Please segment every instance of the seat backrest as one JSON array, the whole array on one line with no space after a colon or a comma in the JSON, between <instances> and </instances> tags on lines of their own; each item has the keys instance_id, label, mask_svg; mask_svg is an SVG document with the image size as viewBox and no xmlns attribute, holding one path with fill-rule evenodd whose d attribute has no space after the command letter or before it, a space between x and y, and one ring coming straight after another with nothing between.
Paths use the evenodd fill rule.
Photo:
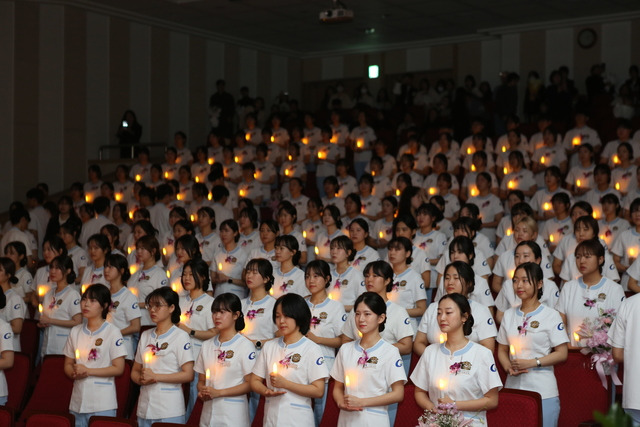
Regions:
<instances>
[{"instance_id":1,"label":"seat backrest","mask_svg":"<svg viewBox=\"0 0 640 427\"><path fill-rule=\"evenodd\" d=\"M320 427L331 427L337 425L340 411L333 397L333 390L335 385L335 381L332 377L329 381L327 392L327 397L324 411L323 416L321 420Z\"/></svg>"},{"instance_id":2,"label":"seat backrest","mask_svg":"<svg viewBox=\"0 0 640 427\"><path fill-rule=\"evenodd\" d=\"M251 425L253 427L262 427L263 425L264 411L265 401L265 397L261 396L259 400L259 402L254 419Z\"/></svg>"},{"instance_id":3,"label":"seat backrest","mask_svg":"<svg viewBox=\"0 0 640 427\"><path fill-rule=\"evenodd\" d=\"M44 426L49 427L75 427L75 419L73 415L69 413L58 412L54 411L27 411L26 416L26 427L40 427Z\"/></svg>"},{"instance_id":4,"label":"seat backrest","mask_svg":"<svg viewBox=\"0 0 640 427\"><path fill-rule=\"evenodd\" d=\"M25 402L26 392L29 382L30 370L31 366L30 361L30 357L26 354L22 352L14 353L14 362L13 367L4 371L8 387L8 400L6 405L18 413L23 407Z\"/></svg>"},{"instance_id":5,"label":"seat backrest","mask_svg":"<svg viewBox=\"0 0 640 427\"><path fill-rule=\"evenodd\" d=\"M26 419L25 414L37 411L59 411L62 407L66 410L69 406L73 385L73 381L64 374L64 363L65 357L61 355L49 355L44 357L41 368L40 375L36 383L34 391L25 408L24 414L21 417L22 420Z\"/></svg>"},{"instance_id":6,"label":"seat backrest","mask_svg":"<svg viewBox=\"0 0 640 427\"><path fill-rule=\"evenodd\" d=\"M591 368L590 355L584 355L577 350L570 350L567 360L563 363L556 365L554 368L558 386L561 407L558 425L578 425L582 422L592 420L594 411L599 411L606 414L610 403L609 392L603 386L596 370ZM576 390L588 391L588 393L577 393Z\"/></svg>"},{"instance_id":7,"label":"seat backrest","mask_svg":"<svg viewBox=\"0 0 640 427\"><path fill-rule=\"evenodd\" d=\"M404 388L404 397L403 401L399 403L394 426L399 427L415 427L418 422L418 418L424 413L423 409L419 407L415 400L415 392L416 386L411 383L407 383Z\"/></svg>"},{"instance_id":8,"label":"seat backrest","mask_svg":"<svg viewBox=\"0 0 640 427\"><path fill-rule=\"evenodd\" d=\"M517 425L520 427L538 427L542 425L542 401L540 395L534 392L504 388L499 393L499 402L498 407L487 412L487 424L493 427L514 427L514 420L518 420Z\"/></svg>"},{"instance_id":9,"label":"seat backrest","mask_svg":"<svg viewBox=\"0 0 640 427\"><path fill-rule=\"evenodd\" d=\"M117 402L118 405L117 414L118 417L124 417L128 404L131 386L131 366L129 362L125 362L125 367L122 375L115 378L115 383Z\"/></svg>"},{"instance_id":10,"label":"seat backrest","mask_svg":"<svg viewBox=\"0 0 640 427\"><path fill-rule=\"evenodd\" d=\"M203 406L203 402L199 397L196 401L195 405L188 420L186 424L187 426L198 427L200 424L200 418L202 411Z\"/></svg>"},{"instance_id":11,"label":"seat backrest","mask_svg":"<svg viewBox=\"0 0 640 427\"><path fill-rule=\"evenodd\" d=\"M35 357L38 351L39 341L39 329L37 326L37 321L33 319L24 319L22 329L20 335L21 351L26 354L29 355L32 366L35 365Z\"/></svg>"},{"instance_id":12,"label":"seat backrest","mask_svg":"<svg viewBox=\"0 0 640 427\"><path fill-rule=\"evenodd\" d=\"M14 412L12 408L4 406L0 406L0 426L13 427L14 423Z\"/></svg>"},{"instance_id":13,"label":"seat backrest","mask_svg":"<svg viewBox=\"0 0 640 427\"><path fill-rule=\"evenodd\" d=\"M89 427L137 427L137 422L132 420L127 419L118 417L96 416L92 416L89 421Z\"/></svg>"}]
</instances>

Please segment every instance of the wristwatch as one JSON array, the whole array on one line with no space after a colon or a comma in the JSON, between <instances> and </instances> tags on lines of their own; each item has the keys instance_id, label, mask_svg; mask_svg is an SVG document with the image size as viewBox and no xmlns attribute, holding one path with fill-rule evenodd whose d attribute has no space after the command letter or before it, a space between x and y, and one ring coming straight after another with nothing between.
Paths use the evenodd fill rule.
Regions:
<instances>
[{"instance_id":1,"label":"wristwatch","mask_svg":"<svg viewBox=\"0 0 640 427\"><path fill-rule=\"evenodd\" d=\"M542 367L542 365L539 359L537 357L535 358L536 362L538 368Z\"/></svg>"},{"instance_id":2,"label":"wristwatch","mask_svg":"<svg viewBox=\"0 0 640 427\"><path fill-rule=\"evenodd\" d=\"M196 333L196 331L192 329L190 332L190 336L194 337Z\"/></svg>"},{"instance_id":3,"label":"wristwatch","mask_svg":"<svg viewBox=\"0 0 640 427\"><path fill-rule=\"evenodd\" d=\"M228 281L226 281L230 284L233 284L233 280L232 279L228 279Z\"/></svg>"},{"instance_id":4,"label":"wristwatch","mask_svg":"<svg viewBox=\"0 0 640 427\"><path fill-rule=\"evenodd\" d=\"M255 346L256 349L259 350L262 348L262 342L260 341L256 341Z\"/></svg>"}]
</instances>

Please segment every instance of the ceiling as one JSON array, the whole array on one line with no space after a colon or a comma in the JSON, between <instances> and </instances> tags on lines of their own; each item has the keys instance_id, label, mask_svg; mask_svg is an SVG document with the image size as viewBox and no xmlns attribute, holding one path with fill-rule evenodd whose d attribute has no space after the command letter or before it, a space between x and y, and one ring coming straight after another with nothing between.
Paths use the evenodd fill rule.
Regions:
<instances>
[{"instance_id":1,"label":"ceiling","mask_svg":"<svg viewBox=\"0 0 640 427\"><path fill-rule=\"evenodd\" d=\"M519 26L550 21L577 20L598 22L596 16L618 14L629 19L629 13L636 15L640 10L640 1L636 0L342 0L355 14L354 22L339 24L320 24L318 17L320 11L331 8L331 0L81 0L83 5L110 9L123 13L217 35L223 41L235 41L300 56L338 51L362 51L379 50L396 45L410 44L419 41L447 38L485 35L489 28ZM369 28L376 29L371 35L364 32Z\"/></svg>"}]
</instances>

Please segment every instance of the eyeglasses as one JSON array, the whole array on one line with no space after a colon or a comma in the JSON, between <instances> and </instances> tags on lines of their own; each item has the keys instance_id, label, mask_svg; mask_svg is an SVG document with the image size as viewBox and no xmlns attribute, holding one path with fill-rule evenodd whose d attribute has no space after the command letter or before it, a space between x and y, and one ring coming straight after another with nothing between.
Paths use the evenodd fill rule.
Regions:
<instances>
[{"instance_id":1,"label":"eyeglasses","mask_svg":"<svg viewBox=\"0 0 640 427\"><path fill-rule=\"evenodd\" d=\"M167 304L151 303L147 305L149 311L150 310L156 310L161 308L162 307L168 307L168 305Z\"/></svg>"}]
</instances>

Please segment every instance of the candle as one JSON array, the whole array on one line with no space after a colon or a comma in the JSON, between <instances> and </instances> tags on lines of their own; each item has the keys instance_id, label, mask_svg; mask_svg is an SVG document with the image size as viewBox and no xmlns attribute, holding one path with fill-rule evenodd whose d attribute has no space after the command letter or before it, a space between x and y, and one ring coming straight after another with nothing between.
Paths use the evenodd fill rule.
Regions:
<instances>
[{"instance_id":1,"label":"candle","mask_svg":"<svg viewBox=\"0 0 640 427\"><path fill-rule=\"evenodd\" d=\"M145 353L144 358L143 368L149 367L150 363L151 365L152 358L152 354L149 350L149 352Z\"/></svg>"},{"instance_id":2,"label":"candle","mask_svg":"<svg viewBox=\"0 0 640 427\"><path fill-rule=\"evenodd\" d=\"M357 148L362 148L364 145L364 140L362 139L358 139L356 144Z\"/></svg>"},{"instance_id":3,"label":"candle","mask_svg":"<svg viewBox=\"0 0 640 427\"><path fill-rule=\"evenodd\" d=\"M237 163L239 163L240 160L238 156L235 156L234 158L234 162Z\"/></svg>"},{"instance_id":4,"label":"candle","mask_svg":"<svg viewBox=\"0 0 640 427\"><path fill-rule=\"evenodd\" d=\"M130 274L132 275L136 273L138 269L138 265L137 264L133 264L129 267L130 269Z\"/></svg>"},{"instance_id":5,"label":"candle","mask_svg":"<svg viewBox=\"0 0 640 427\"><path fill-rule=\"evenodd\" d=\"M78 362L80 358L80 351L81 350L77 349L75 351L75 356L76 362Z\"/></svg>"},{"instance_id":6,"label":"candle","mask_svg":"<svg viewBox=\"0 0 640 427\"><path fill-rule=\"evenodd\" d=\"M385 232L381 231L379 233L379 238L382 239L384 238L384 233Z\"/></svg>"},{"instance_id":7,"label":"candle","mask_svg":"<svg viewBox=\"0 0 640 427\"><path fill-rule=\"evenodd\" d=\"M187 319L187 316L185 314L181 314L180 317L180 323L186 323ZM172 285L175 286L175 285L176 284ZM174 290L175 292L175 289Z\"/></svg>"},{"instance_id":8,"label":"candle","mask_svg":"<svg viewBox=\"0 0 640 427\"><path fill-rule=\"evenodd\" d=\"M270 140L272 143L275 142L275 138L276 137L272 136L271 135Z\"/></svg>"},{"instance_id":9,"label":"candle","mask_svg":"<svg viewBox=\"0 0 640 427\"><path fill-rule=\"evenodd\" d=\"M208 158L208 164L211 165L214 163L214 159L212 158Z\"/></svg>"},{"instance_id":10,"label":"candle","mask_svg":"<svg viewBox=\"0 0 640 427\"><path fill-rule=\"evenodd\" d=\"M613 163L615 164L619 164L620 162L618 155L617 154L613 156Z\"/></svg>"},{"instance_id":11,"label":"candle","mask_svg":"<svg viewBox=\"0 0 640 427\"><path fill-rule=\"evenodd\" d=\"M220 263L222 262L218 263L218 270L221 271L222 271L223 267L222 263Z\"/></svg>"},{"instance_id":12,"label":"candle","mask_svg":"<svg viewBox=\"0 0 640 427\"><path fill-rule=\"evenodd\" d=\"M164 178L167 179L169 178L169 173L168 171L164 173Z\"/></svg>"},{"instance_id":13,"label":"candle","mask_svg":"<svg viewBox=\"0 0 640 427\"><path fill-rule=\"evenodd\" d=\"M441 345L447 341L447 334L445 333L441 333L439 337L439 341Z\"/></svg>"},{"instance_id":14,"label":"candle","mask_svg":"<svg viewBox=\"0 0 640 427\"><path fill-rule=\"evenodd\" d=\"M502 146L502 151L504 154L507 150L506 146Z\"/></svg>"},{"instance_id":15,"label":"candle","mask_svg":"<svg viewBox=\"0 0 640 427\"><path fill-rule=\"evenodd\" d=\"M197 184L198 183L200 182L200 179L197 175L194 180Z\"/></svg>"},{"instance_id":16,"label":"candle","mask_svg":"<svg viewBox=\"0 0 640 427\"><path fill-rule=\"evenodd\" d=\"M345 394L349 395L350 393L349 389L350 387L350 379L348 375L346 375L345 378Z\"/></svg>"},{"instance_id":17,"label":"candle","mask_svg":"<svg viewBox=\"0 0 640 427\"><path fill-rule=\"evenodd\" d=\"M430 187L428 191L429 195L433 195L437 194L437 189L434 187Z\"/></svg>"},{"instance_id":18,"label":"candle","mask_svg":"<svg viewBox=\"0 0 640 427\"><path fill-rule=\"evenodd\" d=\"M277 362L274 362L272 366L272 374L277 375L278 371Z\"/></svg>"},{"instance_id":19,"label":"candle","mask_svg":"<svg viewBox=\"0 0 640 427\"><path fill-rule=\"evenodd\" d=\"M43 305L41 304L38 305L38 310L41 315L43 312Z\"/></svg>"},{"instance_id":20,"label":"candle","mask_svg":"<svg viewBox=\"0 0 640 427\"><path fill-rule=\"evenodd\" d=\"M251 134L250 133L246 133L245 135L245 139L246 141L250 141L251 137Z\"/></svg>"},{"instance_id":21,"label":"candle","mask_svg":"<svg viewBox=\"0 0 640 427\"><path fill-rule=\"evenodd\" d=\"M338 142L338 138L335 134L331 137L330 142L335 144L336 143Z\"/></svg>"},{"instance_id":22,"label":"candle","mask_svg":"<svg viewBox=\"0 0 640 427\"><path fill-rule=\"evenodd\" d=\"M516 358L516 354L515 347L514 345L510 345L509 348L510 356L511 360L515 360Z\"/></svg>"},{"instance_id":23,"label":"candle","mask_svg":"<svg viewBox=\"0 0 640 427\"><path fill-rule=\"evenodd\" d=\"M477 170L475 165L473 163L471 166L471 171L474 172Z\"/></svg>"},{"instance_id":24,"label":"candle","mask_svg":"<svg viewBox=\"0 0 640 427\"><path fill-rule=\"evenodd\" d=\"M578 179L576 182L576 186L579 187L581 187L581 180Z\"/></svg>"},{"instance_id":25,"label":"candle","mask_svg":"<svg viewBox=\"0 0 640 427\"><path fill-rule=\"evenodd\" d=\"M181 201L183 199L183 195L179 193L176 195L176 199L179 201Z\"/></svg>"},{"instance_id":26,"label":"candle","mask_svg":"<svg viewBox=\"0 0 640 427\"><path fill-rule=\"evenodd\" d=\"M509 189L513 189L515 188L515 184L514 181L509 181L507 186L508 186Z\"/></svg>"},{"instance_id":27,"label":"candle","mask_svg":"<svg viewBox=\"0 0 640 427\"><path fill-rule=\"evenodd\" d=\"M580 136L576 136L572 138L572 144L573 146L577 146L581 144L581 138Z\"/></svg>"},{"instance_id":28,"label":"candle","mask_svg":"<svg viewBox=\"0 0 640 427\"><path fill-rule=\"evenodd\" d=\"M138 289L134 287L129 287L129 289L133 295L137 298L138 296Z\"/></svg>"},{"instance_id":29,"label":"candle","mask_svg":"<svg viewBox=\"0 0 640 427\"><path fill-rule=\"evenodd\" d=\"M305 231L303 231L302 235L304 236L302 237L306 239L307 237L307 232Z\"/></svg>"},{"instance_id":30,"label":"candle","mask_svg":"<svg viewBox=\"0 0 640 427\"><path fill-rule=\"evenodd\" d=\"M552 207L551 203L547 202L543 204L543 208L545 211L549 211Z\"/></svg>"},{"instance_id":31,"label":"candle","mask_svg":"<svg viewBox=\"0 0 640 427\"><path fill-rule=\"evenodd\" d=\"M81 287L81 294L84 294L89 285L87 284L83 284Z\"/></svg>"},{"instance_id":32,"label":"candle","mask_svg":"<svg viewBox=\"0 0 640 427\"><path fill-rule=\"evenodd\" d=\"M507 228L506 234L507 236L511 236L513 232L511 228L509 228L508 230Z\"/></svg>"},{"instance_id":33,"label":"candle","mask_svg":"<svg viewBox=\"0 0 640 427\"><path fill-rule=\"evenodd\" d=\"M304 137L301 140L301 142L305 145L307 145L309 142L308 138Z\"/></svg>"},{"instance_id":34,"label":"candle","mask_svg":"<svg viewBox=\"0 0 640 427\"><path fill-rule=\"evenodd\" d=\"M134 211L130 211L129 213L129 217L132 221L134 217Z\"/></svg>"},{"instance_id":35,"label":"candle","mask_svg":"<svg viewBox=\"0 0 640 427\"><path fill-rule=\"evenodd\" d=\"M292 157L293 156L289 155L287 157L289 161L292 161Z\"/></svg>"},{"instance_id":36,"label":"candle","mask_svg":"<svg viewBox=\"0 0 640 427\"><path fill-rule=\"evenodd\" d=\"M438 387L441 392L441 398L444 398L445 396L445 390L447 387L447 383L448 383L447 379L443 378L441 378L438 382Z\"/></svg>"},{"instance_id":37,"label":"candle","mask_svg":"<svg viewBox=\"0 0 640 427\"><path fill-rule=\"evenodd\" d=\"M212 193L209 193L207 197L210 202L212 199Z\"/></svg>"},{"instance_id":38,"label":"candle","mask_svg":"<svg viewBox=\"0 0 640 427\"><path fill-rule=\"evenodd\" d=\"M163 247L162 252L165 257L167 255L167 251L166 247Z\"/></svg>"},{"instance_id":39,"label":"candle","mask_svg":"<svg viewBox=\"0 0 640 427\"><path fill-rule=\"evenodd\" d=\"M332 292L330 292L328 293L328 297L330 300L334 300L335 298L335 297Z\"/></svg>"},{"instance_id":40,"label":"candle","mask_svg":"<svg viewBox=\"0 0 640 427\"><path fill-rule=\"evenodd\" d=\"M397 188L395 192L396 196L400 196L401 195L401 191L398 189Z\"/></svg>"},{"instance_id":41,"label":"candle","mask_svg":"<svg viewBox=\"0 0 640 427\"><path fill-rule=\"evenodd\" d=\"M573 335L575 341L578 342L580 341L580 335L576 332L574 332Z\"/></svg>"},{"instance_id":42,"label":"candle","mask_svg":"<svg viewBox=\"0 0 640 427\"><path fill-rule=\"evenodd\" d=\"M542 164L545 164L545 158L543 155L540 160L541 165Z\"/></svg>"},{"instance_id":43,"label":"candle","mask_svg":"<svg viewBox=\"0 0 640 427\"><path fill-rule=\"evenodd\" d=\"M208 367L205 372L205 379L208 381L210 378L210 370Z\"/></svg>"},{"instance_id":44,"label":"candle","mask_svg":"<svg viewBox=\"0 0 640 427\"><path fill-rule=\"evenodd\" d=\"M363 336L362 332L358 330L358 334L359 338L362 338Z\"/></svg>"},{"instance_id":45,"label":"candle","mask_svg":"<svg viewBox=\"0 0 640 427\"><path fill-rule=\"evenodd\" d=\"M473 187L470 189L470 193L472 197L474 197L478 195L479 194L479 190L477 188Z\"/></svg>"},{"instance_id":46,"label":"candle","mask_svg":"<svg viewBox=\"0 0 640 427\"><path fill-rule=\"evenodd\" d=\"M245 197L246 193L247 192L243 189L240 189L239 192L239 196L241 197Z\"/></svg>"},{"instance_id":47,"label":"candle","mask_svg":"<svg viewBox=\"0 0 640 427\"><path fill-rule=\"evenodd\" d=\"M46 293L48 291L48 287L43 285L39 285L41 286L38 286L38 295L41 297L43 297Z\"/></svg>"},{"instance_id":48,"label":"candle","mask_svg":"<svg viewBox=\"0 0 640 427\"><path fill-rule=\"evenodd\" d=\"M592 215L594 219L598 219L598 214L595 210L594 212L593 210Z\"/></svg>"},{"instance_id":49,"label":"candle","mask_svg":"<svg viewBox=\"0 0 640 427\"><path fill-rule=\"evenodd\" d=\"M473 153L473 151L472 147L468 147L467 150L467 154L469 155Z\"/></svg>"},{"instance_id":50,"label":"candle","mask_svg":"<svg viewBox=\"0 0 640 427\"><path fill-rule=\"evenodd\" d=\"M550 242L553 243L554 241L554 236L552 233L549 237Z\"/></svg>"},{"instance_id":51,"label":"candle","mask_svg":"<svg viewBox=\"0 0 640 427\"><path fill-rule=\"evenodd\" d=\"M506 175L508 174L508 168L505 166L503 169L503 174Z\"/></svg>"},{"instance_id":52,"label":"candle","mask_svg":"<svg viewBox=\"0 0 640 427\"><path fill-rule=\"evenodd\" d=\"M316 245L314 248L314 252L317 256L319 253L319 249Z\"/></svg>"},{"instance_id":53,"label":"candle","mask_svg":"<svg viewBox=\"0 0 640 427\"><path fill-rule=\"evenodd\" d=\"M636 248L629 248L628 253L630 258L636 257L638 252Z\"/></svg>"},{"instance_id":54,"label":"candle","mask_svg":"<svg viewBox=\"0 0 640 427\"><path fill-rule=\"evenodd\" d=\"M326 153L323 151L319 151L318 154L318 158L321 159L325 159L326 157Z\"/></svg>"},{"instance_id":55,"label":"candle","mask_svg":"<svg viewBox=\"0 0 640 427\"><path fill-rule=\"evenodd\" d=\"M177 293L178 290L177 283L176 284L175 282L171 284L171 289L175 292ZM180 321L183 322L183 316L185 315L181 315L180 317Z\"/></svg>"},{"instance_id":56,"label":"candle","mask_svg":"<svg viewBox=\"0 0 640 427\"><path fill-rule=\"evenodd\" d=\"M620 184L621 183L617 182L615 184L615 189L619 191L620 189Z\"/></svg>"},{"instance_id":57,"label":"candle","mask_svg":"<svg viewBox=\"0 0 640 427\"><path fill-rule=\"evenodd\" d=\"M169 270L166 271L167 278L170 278L171 276L171 271Z\"/></svg>"},{"instance_id":58,"label":"candle","mask_svg":"<svg viewBox=\"0 0 640 427\"><path fill-rule=\"evenodd\" d=\"M86 203L92 203L92 196L91 194L87 194L86 193L85 198Z\"/></svg>"},{"instance_id":59,"label":"candle","mask_svg":"<svg viewBox=\"0 0 640 427\"><path fill-rule=\"evenodd\" d=\"M289 169L285 169L284 171L284 175L287 176L289 176L290 172Z\"/></svg>"},{"instance_id":60,"label":"candle","mask_svg":"<svg viewBox=\"0 0 640 427\"><path fill-rule=\"evenodd\" d=\"M121 202L123 198L123 195L120 193L115 193L115 199L117 202Z\"/></svg>"},{"instance_id":61,"label":"candle","mask_svg":"<svg viewBox=\"0 0 640 427\"><path fill-rule=\"evenodd\" d=\"M135 176L135 180L137 181L141 181L141 177L142 178L140 174L136 174Z\"/></svg>"}]
</instances>

